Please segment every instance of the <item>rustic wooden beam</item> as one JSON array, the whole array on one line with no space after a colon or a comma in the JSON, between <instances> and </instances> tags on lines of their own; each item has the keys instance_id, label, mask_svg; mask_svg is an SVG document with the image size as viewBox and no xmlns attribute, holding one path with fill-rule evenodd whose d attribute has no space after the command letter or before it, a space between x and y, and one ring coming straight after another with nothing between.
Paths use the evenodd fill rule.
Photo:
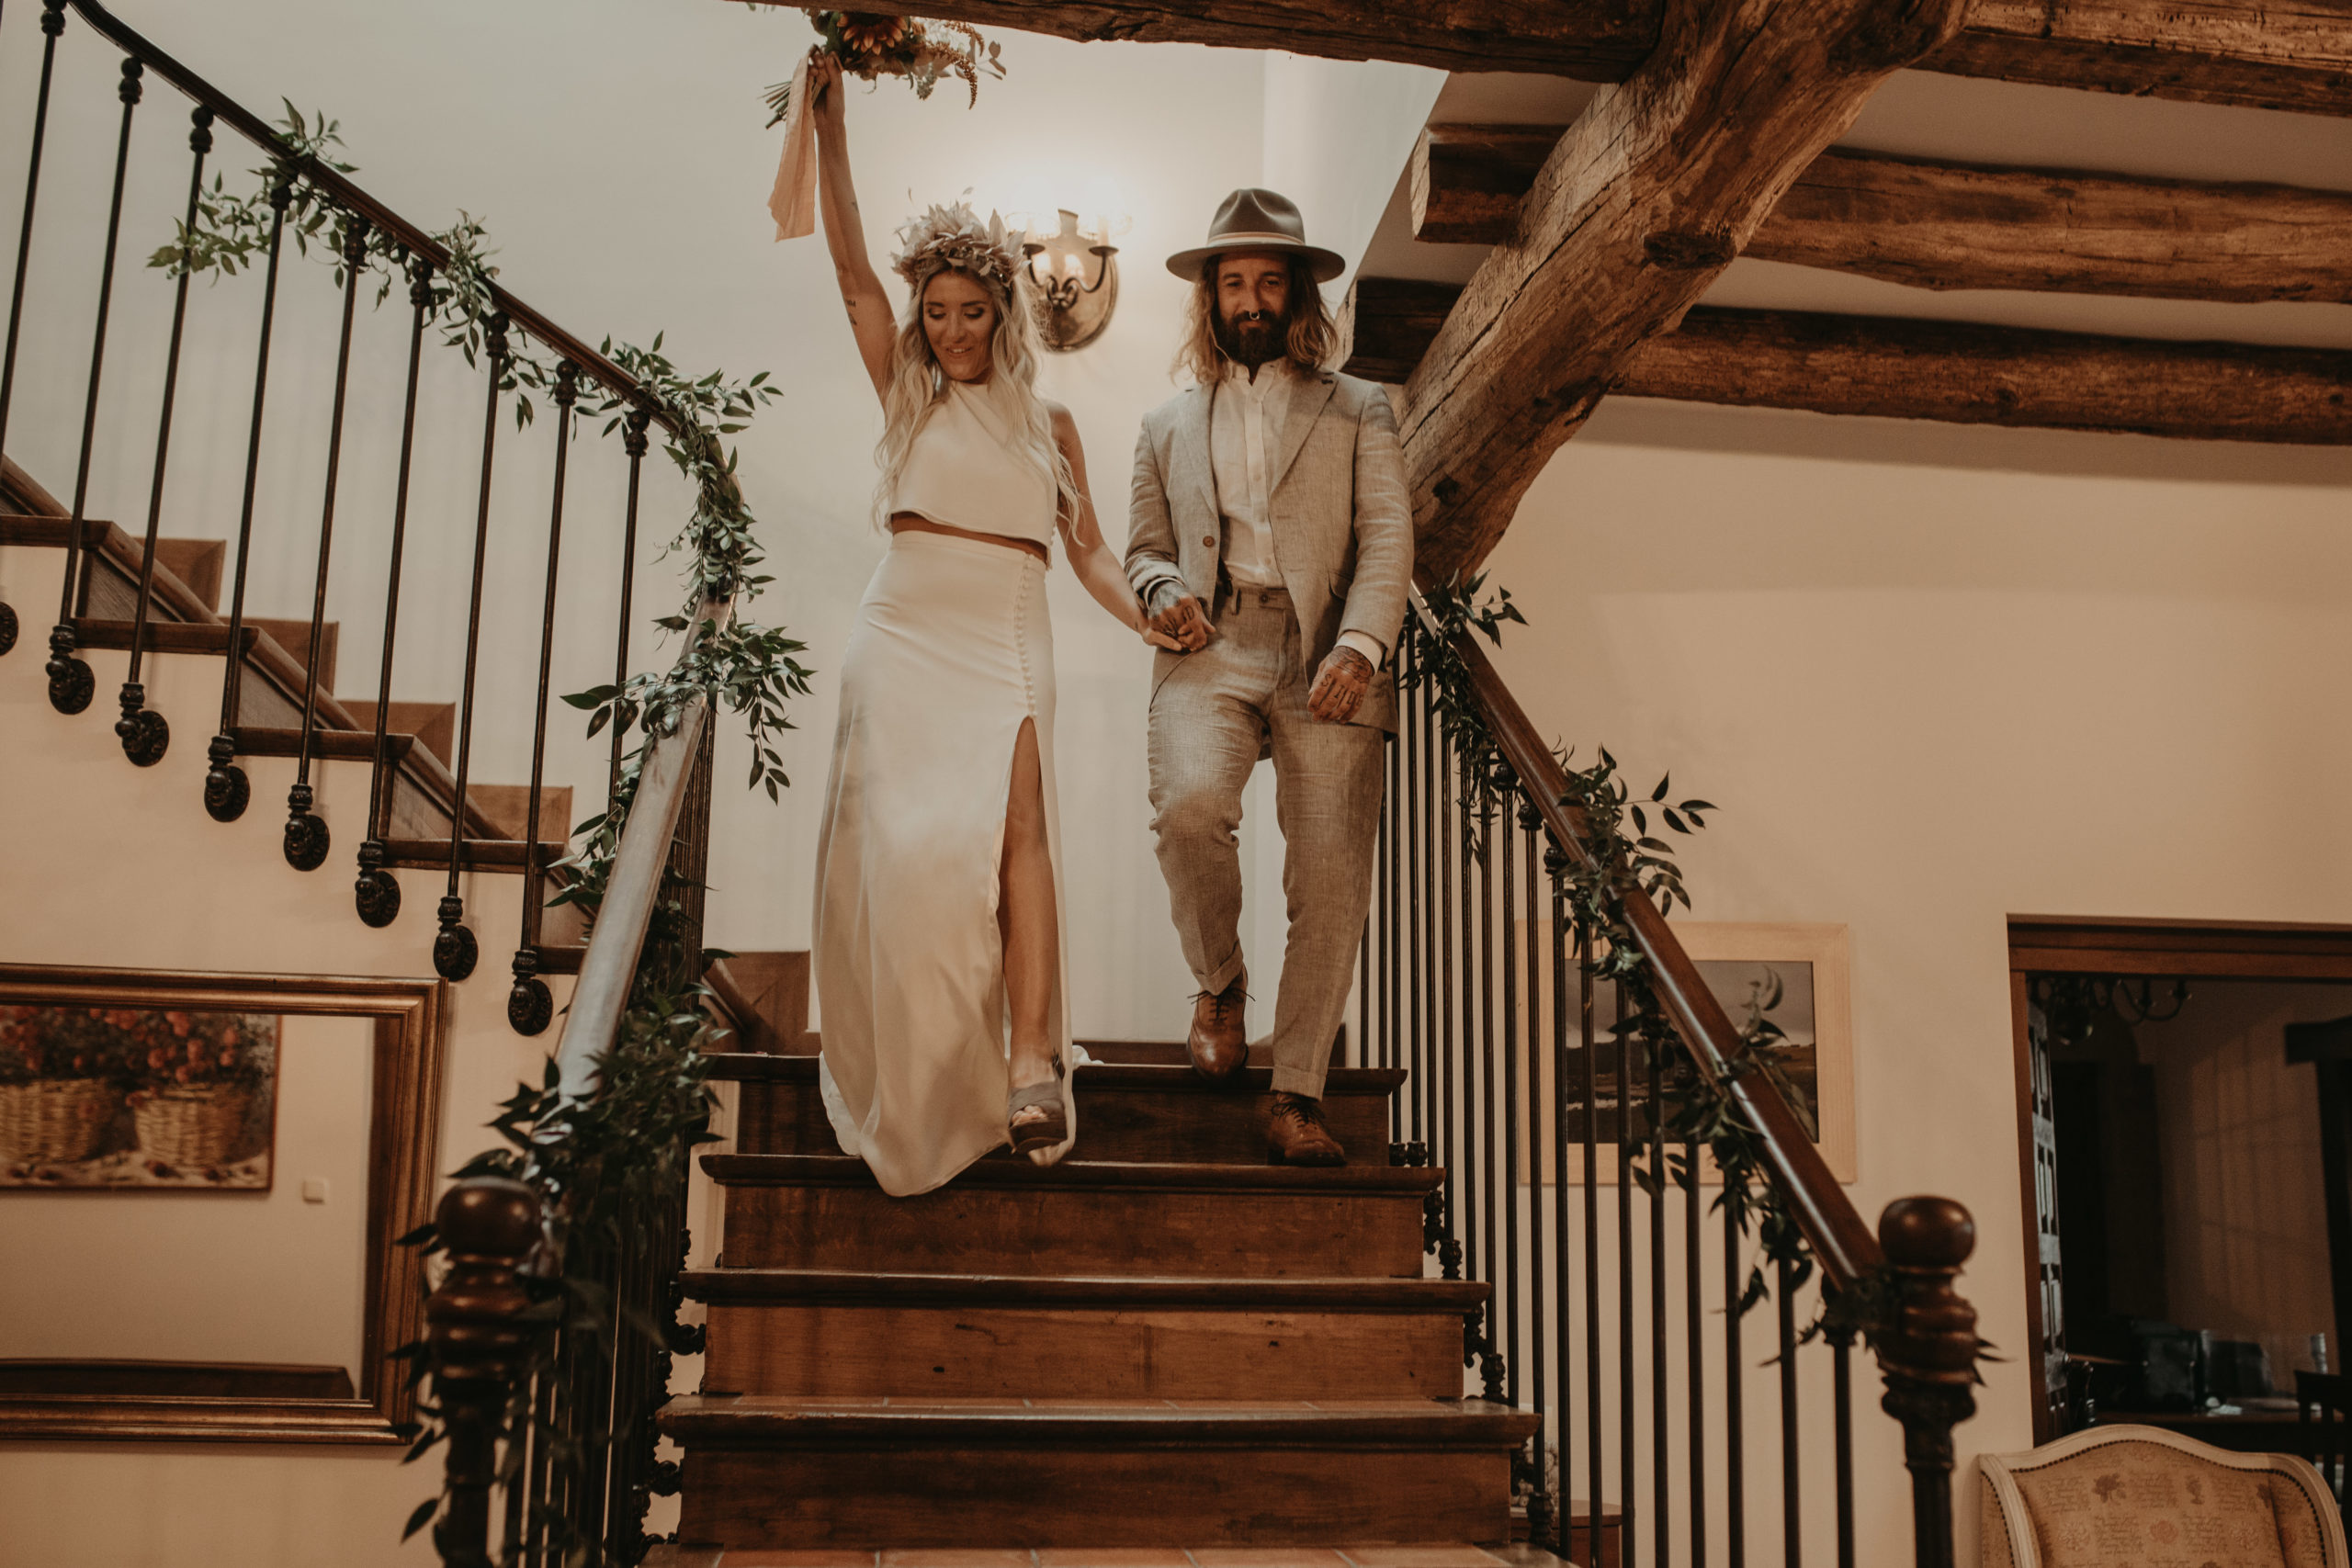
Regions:
<instances>
[{"instance_id":1,"label":"rustic wooden beam","mask_svg":"<svg viewBox=\"0 0 2352 1568\"><path fill-rule=\"evenodd\" d=\"M2352 352L2129 338L1907 319L1718 309L1691 312L1679 331L1652 339L1614 389L1622 395L1959 423L2140 434L2177 438L2318 445L2352 443Z\"/></svg>"},{"instance_id":2,"label":"rustic wooden beam","mask_svg":"<svg viewBox=\"0 0 2352 1568\"><path fill-rule=\"evenodd\" d=\"M1792 181L1848 127L1879 81L1950 38L1961 18L1962 0L1819 0L1799 8L1763 0L1720 0L1714 6L1673 8L1657 51L1622 88L1598 94L1538 172L1511 241L1489 252L1409 381L1400 421L1408 492L1419 531L1419 574L1429 582L1476 566L1500 537L1527 486L1585 419L1645 339L1677 321L1742 249Z\"/></svg>"},{"instance_id":3,"label":"rustic wooden beam","mask_svg":"<svg viewBox=\"0 0 2352 1568\"><path fill-rule=\"evenodd\" d=\"M1096 0L1068 4L1036 0L923 0L909 6L886 2L873 10L1025 30L1082 41L1178 42L1280 51L1329 58L1405 62L1454 71L1540 73L1591 81L1623 81L1652 50L1659 34L1660 0Z\"/></svg>"},{"instance_id":4,"label":"rustic wooden beam","mask_svg":"<svg viewBox=\"0 0 2352 1568\"><path fill-rule=\"evenodd\" d=\"M1615 395L1944 422L2139 434L2167 437L2314 445L2352 445L2352 351L2153 340L1909 319L1701 307L1690 310L1678 330L1651 338L1630 361L1612 389ZM1349 372L1395 382L1435 337L1454 286L1366 277L1351 291L1349 314L1354 336Z\"/></svg>"},{"instance_id":5,"label":"rustic wooden beam","mask_svg":"<svg viewBox=\"0 0 2352 1568\"><path fill-rule=\"evenodd\" d=\"M1758 229L1743 254L1835 270L1932 289L1994 288L2222 300L2352 300L2352 194L2265 184L2226 184L1942 163L1833 149L1817 157ZM1510 238L1522 197L1561 130L1551 127L1437 125L1427 129L1413 156L1408 186L1417 239L1494 244Z\"/></svg>"},{"instance_id":6,"label":"rustic wooden beam","mask_svg":"<svg viewBox=\"0 0 2352 1568\"><path fill-rule=\"evenodd\" d=\"M2352 114L2352 9L2335 0L1973 0L1962 33L1915 64L1928 70L2016 82L2335 116ZM1395 60L1453 70L1536 72L1595 81L1623 81L1649 53L1660 34L1663 0L1353 0L1342 6L1296 0L1100 0L1071 4L1023 0L922 0L919 13L888 2L879 8L1080 39L1127 39L1273 49L1335 58Z\"/></svg>"},{"instance_id":7,"label":"rustic wooden beam","mask_svg":"<svg viewBox=\"0 0 2352 1568\"><path fill-rule=\"evenodd\" d=\"M2333 116L2352 115L2352 8L2335 0L1974 0L1962 35L1919 62L1922 68L1957 74L2090 90Z\"/></svg>"}]
</instances>

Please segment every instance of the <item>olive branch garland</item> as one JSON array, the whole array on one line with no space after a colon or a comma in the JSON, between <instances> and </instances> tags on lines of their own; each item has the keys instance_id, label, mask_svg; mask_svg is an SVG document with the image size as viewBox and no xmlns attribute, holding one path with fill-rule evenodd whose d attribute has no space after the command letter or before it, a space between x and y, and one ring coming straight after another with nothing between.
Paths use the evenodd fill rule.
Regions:
<instances>
[{"instance_id":1,"label":"olive branch garland","mask_svg":"<svg viewBox=\"0 0 2352 1568\"><path fill-rule=\"evenodd\" d=\"M1745 1235L1753 1228L1759 1243L1737 1304L1743 1315L1770 1296L1767 1265L1789 1269L1787 1289L1798 1289L1814 1275L1816 1261L1785 1199L1766 1174L1761 1136L1729 1095L1701 1071L1658 999L1649 962L1640 950L1625 913L1630 899L1645 898L1663 914L1691 904L1671 842L1651 834L1650 815L1675 835L1693 835L1718 807L1704 799L1670 799L1670 773L1638 797L1610 751L1602 747L1595 765L1571 767L1572 750L1555 750L1567 784L1560 802L1582 814L1589 862L1556 848L1546 859L1572 912L1568 930L1587 932L1581 962L1584 974L1617 986L1628 1028L1647 1051L1667 1050L1670 1113L1660 1125L1666 1160L1629 1159L1630 1174L1655 1201L1669 1181L1696 1198L1699 1174L1687 1151L1692 1145L1706 1147L1722 1179L1715 1208ZM1513 786L1484 761L1497 756L1496 741L1480 713L1469 671L1455 645L1476 634L1498 646L1505 624L1527 624L1505 588L1481 600L1485 578L1457 576L1421 593L1428 617L1406 617L1415 657L1398 676L1400 689L1424 691L1459 761L1465 802L1476 805L1464 818L1471 851L1478 851L1486 813ZM1893 1275L1883 1268L1844 1290L1824 1290L1818 1313L1799 1339L1871 1334L1893 1321L1897 1301ZM1732 1075L1770 1070L1767 1049L1750 1049L1728 1064Z\"/></svg>"}]
</instances>

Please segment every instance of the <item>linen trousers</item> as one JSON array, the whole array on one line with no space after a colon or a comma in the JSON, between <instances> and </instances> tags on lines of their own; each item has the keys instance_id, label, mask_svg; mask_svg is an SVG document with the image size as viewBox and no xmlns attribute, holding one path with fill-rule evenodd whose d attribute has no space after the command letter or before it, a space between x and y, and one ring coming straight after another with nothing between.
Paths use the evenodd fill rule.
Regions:
<instances>
[{"instance_id":1,"label":"linen trousers","mask_svg":"<svg viewBox=\"0 0 2352 1568\"><path fill-rule=\"evenodd\" d=\"M1238 844L1243 791L1259 759L1270 753L1274 765L1277 821L1285 839L1283 886L1289 925L1271 1044L1273 1089L1320 1099L1333 1044L1344 1015L1370 900L1385 737L1380 727L1317 720L1308 709L1314 673L1288 594L1283 590L1236 587L1225 593L1212 640L1199 652L1159 654L1148 721L1150 792L1158 854L1185 960L1203 992L1224 990L1244 967L1238 931L1243 894Z\"/></svg>"}]
</instances>

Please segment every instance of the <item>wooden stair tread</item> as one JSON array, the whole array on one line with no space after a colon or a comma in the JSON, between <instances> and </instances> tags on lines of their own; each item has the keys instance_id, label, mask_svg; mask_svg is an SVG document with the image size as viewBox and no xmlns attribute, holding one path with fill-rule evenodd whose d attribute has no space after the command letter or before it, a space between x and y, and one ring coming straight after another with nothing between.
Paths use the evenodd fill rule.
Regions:
<instances>
[{"instance_id":1,"label":"wooden stair tread","mask_svg":"<svg viewBox=\"0 0 2352 1568\"><path fill-rule=\"evenodd\" d=\"M1182 1061L1170 1064L1092 1063L1078 1068L1080 1088L1112 1088L1197 1093L1235 1098L1271 1091L1272 1068L1248 1067L1231 1086L1211 1085ZM817 1080L817 1056L797 1055L736 1053L712 1055L710 1077L738 1081L814 1085ZM1329 1072L1325 1093L1389 1096L1404 1084L1408 1075L1401 1068L1333 1067Z\"/></svg>"},{"instance_id":2,"label":"wooden stair tread","mask_svg":"<svg viewBox=\"0 0 2352 1568\"><path fill-rule=\"evenodd\" d=\"M1332 1401L1019 1400L802 1399L773 1395L680 1395L662 1407L661 1428L684 1444L775 1447L903 1440L972 1446L1262 1447L1510 1448L1523 1441L1538 1428L1534 1415L1482 1400L1444 1401L1421 1398Z\"/></svg>"},{"instance_id":3,"label":"wooden stair tread","mask_svg":"<svg viewBox=\"0 0 2352 1568\"><path fill-rule=\"evenodd\" d=\"M1437 1541L1403 1545L1350 1542L1336 1545L1316 1544L1266 1549L1170 1546L1017 1549L980 1546L932 1549L934 1568L1088 1568L1122 1562L1171 1568L1565 1568L1571 1561L1523 1541L1485 1543ZM641 1561L641 1568L783 1568L788 1554L664 1541L652 1547ZM887 1546L822 1549L806 1559L802 1568L884 1568L884 1554L892 1554L891 1568L899 1568L897 1550ZM1590 1506L1579 1498L1570 1503L1569 1518L1579 1527L1590 1518ZM1612 1528L1622 1511L1613 1504L1604 1505L1605 1528ZM970 1555L968 1564L951 1562L958 1552Z\"/></svg>"},{"instance_id":4,"label":"wooden stair tread","mask_svg":"<svg viewBox=\"0 0 2352 1568\"><path fill-rule=\"evenodd\" d=\"M1435 1190L1444 1179L1442 1168L1354 1165L1321 1168L1268 1165L1066 1161L1048 1168L1011 1158L978 1161L940 1191L962 1188L1150 1189L1178 1190L1326 1193L1420 1194ZM865 1161L847 1156L735 1154L702 1156L701 1166L713 1179L727 1186L876 1186Z\"/></svg>"},{"instance_id":5,"label":"wooden stair tread","mask_svg":"<svg viewBox=\"0 0 2352 1568\"><path fill-rule=\"evenodd\" d=\"M460 865L481 870L523 870L525 844L519 840L494 839L467 839L460 849ZM389 865L426 868L447 867L450 857L450 841L446 838L435 839L393 839L383 841ZM539 863L543 870L550 867L569 852L568 842L541 840Z\"/></svg>"},{"instance_id":6,"label":"wooden stair tread","mask_svg":"<svg viewBox=\"0 0 2352 1568\"><path fill-rule=\"evenodd\" d=\"M150 653L225 654L229 644L229 626L224 623L198 623L150 619L141 646ZM130 620L77 615L74 622L77 649L129 650L135 624ZM249 653L264 634L250 623L242 629L242 644Z\"/></svg>"},{"instance_id":7,"label":"wooden stair tread","mask_svg":"<svg viewBox=\"0 0 2352 1568\"><path fill-rule=\"evenodd\" d=\"M838 1305L1094 1306L1136 1310L1192 1306L1253 1312L1269 1309L1382 1311L1465 1311L1487 1300L1491 1289L1482 1281L1358 1276L1296 1277L1105 1275L1014 1276L991 1274L883 1273L846 1269L721 1268L684 1271L680 1287L688 1298L717 1303L778 1303Z\"/></svg>"}]
</instances>

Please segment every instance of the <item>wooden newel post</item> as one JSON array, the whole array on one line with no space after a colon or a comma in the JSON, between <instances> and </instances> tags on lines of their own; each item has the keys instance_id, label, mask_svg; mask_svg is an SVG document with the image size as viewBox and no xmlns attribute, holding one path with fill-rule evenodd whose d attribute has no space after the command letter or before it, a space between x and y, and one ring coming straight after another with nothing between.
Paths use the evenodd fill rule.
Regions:
<instances>
[{"instance_id":1,"label":"wooden newel post","mask_svg":"<svg viewBox=\"0 0 2352 1568\"><path fill-rule=\"evenodd\" d=\"M491 1495L497 1472L497 1447L514 1383L524 1373L537 1330L521 1269L544 1235L541 1199L530 1187L504 1178L481 1177L461 1181L441 1199L435 1217L449 1259L448 1269L425 1306L434 1390L447 1428L447 1506L434 1535L442 1561L453 1568L492 1568L489 1540Z\"/></svg>"},{"instance_id":2,"label":"wooden newel post","mask_svg":"<svg viewBox=\"0 0 2352 1568\"><path fill-rule=\"evenodd\" d=\"M1974 1414L1973 1391L1978 1348L1975 1310L1955 1289L1956 1278L1974 1246L1973 1220L1962 1204L1943 1198L1902 1199L1887 1206L1879 1224L1880 1242L1894 1280L1891 1318L1874 1340L1887 1388L1882 1407L1904 1426L1906 1464L1914 1477L1915 1556L1918 1568L1951 1568L1954 1559L1952 1479L1954 1461L1953 1427Z\"/></svg>"}]
</instances>

